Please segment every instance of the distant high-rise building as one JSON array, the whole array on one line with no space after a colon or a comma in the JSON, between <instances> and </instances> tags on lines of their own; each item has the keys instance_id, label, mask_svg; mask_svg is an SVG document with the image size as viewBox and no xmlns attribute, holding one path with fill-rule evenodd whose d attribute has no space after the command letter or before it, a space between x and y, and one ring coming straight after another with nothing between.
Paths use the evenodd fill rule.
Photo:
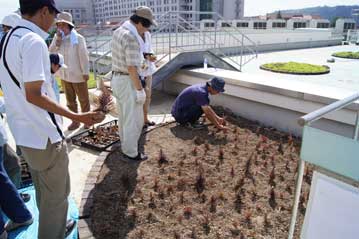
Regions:
<instances>
[{"instance_id":1,"label":"distant high-rise building","mask_svg":"<svg viewBox=\"0 0 359 239\"><path fill-rule=\"evenodd\" d=\"M188 20L199 20L197 16L189 12L191 11L201 11L216 12L223 16L226 19L239 19L243 17L244 7L244 0L55 0L60 9L72 13L75 22L80 23L105 23L109 21L118 21L131 15L133 10L138 6L145 5L151 8L156 15L160 15L172 11L174 12L179 11L189 11L188 13L182 13L182 17ZM202 15L200 19L209 18L211 17L208 15Z\"/></svg>"},{"instance_id":2,"label":"distant high-rise building","mask_svg":"<svg viewBox=\"0 0 359 239\"><path fill-rule=\"evenodd\" d=\"M93 5L93 0L55 0L55 2L59 10L68 12L72 14L74 23L76 24L93 24L95 23L95 19Z\"/></svg>"}]
</instances>

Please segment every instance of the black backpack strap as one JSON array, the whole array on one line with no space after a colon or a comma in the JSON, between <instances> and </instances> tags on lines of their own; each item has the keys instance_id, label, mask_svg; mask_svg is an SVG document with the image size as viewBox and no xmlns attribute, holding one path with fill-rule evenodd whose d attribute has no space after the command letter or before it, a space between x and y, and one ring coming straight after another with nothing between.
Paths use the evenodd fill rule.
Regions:
<instances>
[{"instance_id":1,"label":"black backpack strap","mask_svg":"<svg viewBox=\"0 0 359 239\"><path fill-rule=\"evenodd\" d=\"M11 71L8 65L6 58L6 54L7 48L10 38L15 31L19 29L27 29L32 32L32 30L26 27L18 26L14 28L7 33L7 36L0 40L3 41L4 39L4 43L1 43L4 45L1 45L1 52L3 52L3 56L2 54L4 66L8 72L9 75L15 84L21 89L19 81L16 78ZM6 41L5 39L6 37Z\"/></svg>"},{"instance_id":2,"label":"black backpack strap","mask_svg":"<svg viewBox=\"0 0 359 239\"><path fill-rule=\"evenodd\" d=\"M56 120L55 115L54 113L48 111L48 113L52 121L56 128L56 129L63 140L64 138L65 140L65 135L64 137L63 133Z\"/></svg>"},{"instance_id":3,"label":"black backpack strap","mask_svg":"<svg viewBox=\"0 0 359 239\"><path fill-rule=\"evenodd\" d=\"M9 68L8 63L7 65L6 54L7 46L9 42L9 40L11 36L17 29L22 29L20 28L27 29L32 32L32 30L26 27L18 26L14 28L8 33L8 36L2 38L0 43L1 45L0 51L3 52L3 59L4 65L9 75L15 84L21 89L19 81L16 78L12 73ZM58 132L62 139L65 139L63 133L56 120L54 113L50 112L47 111L50 117ZM5 42L5 38L7 38L6 40ZM1 56L0 54L0 58L1 60ZM3 48L4 45L4 50Z\"/></svg>"},{"instance_id":4,"label":"black backpack strap","mask_svg":"<svg viewBox=\"0 0 359 239\"><path fill-rule=\"evenodd\" d=\"M5 33L2 37L0 43L0 59L1 59L3 48L6 36L7 36L7 33Z\"/></svg>"}]
</instances>

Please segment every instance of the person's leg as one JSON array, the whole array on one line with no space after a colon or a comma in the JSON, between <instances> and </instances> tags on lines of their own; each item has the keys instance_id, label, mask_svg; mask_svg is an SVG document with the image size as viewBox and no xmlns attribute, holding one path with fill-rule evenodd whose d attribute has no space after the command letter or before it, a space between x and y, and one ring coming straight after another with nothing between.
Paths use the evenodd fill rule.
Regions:
<instances>
[{"instance_id":1,"label":"person's leg","mask_svg":"<svg viewBox=\"0 0 359 239\"><path fill-rule=\"evenodd\" d=\"M144 120L145 124L149 123L152 124L149 119L148 116L149 109L151 101L152 91L152 76L147 76L145 79L146 85L145 90L146 96L146 100L143 107L144 116Z\"/></svg>"},{"instance_id":2,"label":"person's leg","mask_svg":"<svg viewBox=\"0 0 359 239\"><path fill-rule=\"evenodd\" d=\"M112 83L114 94L117 99L117 103L119 108L120 122L119 123L121 144L122 152L126 155L130 157L136 157L138 154L138 141L141 134L144 121L143 118L143 105L136 102L136 93L131 80L128 76L114 76Z\"/></svg>"},{"instance_id":3,"label":"person's leg","mask_svg":"<svg viewBox=\"0 0 359 239\"><path fill-rule=\"evenodd\" d=\"M3 147L3 153L4 153L3 157L4 167L9 177L13 183L16 187L16 188L20 188L21 184L21 174L20 159L19 157L11 147L7 144L6 143Z\"/></svg>"},{"instance_id":4,"label":"person's leg","mask_svg":"<svg viewBox=\"0 0 359 239\"><path fill-rule=\"evenodd\" d=\"M78 112L78 107L76 99L76 95L75 90L73 86L73 83L67 82L63 80L61 80L62 90L63 88L66 97L67 107L73 112ZM68 130L73 130L77 129L80 125L80 123L78 122L72 121L72 123L68 126Z\"/></svg>"},{"instance_id":5,"label":"person's leg","mask_svg":"<svg viewBox=\"0 0 359 239\"><path fill-rule=\"evenodd\" d=\"M9 178L7 174L3 165L3 147L0 147L0 192L1 190L0 197L0 206L5 215L12 221L16 223L23 223L32 219L32 215L22 200L16 188Z\"/></svg>"},{"instance_id":6,"label":"person's leg","mask_svg":"<svg viewBox=\"0 0 359 239\"><path fill-rule=\"evenodd\" d=\"M185 109L183 109L176 117L176 121L181 124L185 124L189 123L192 124L196 122L202 116L203 112L202 108L196 105L193 106Z\"/></svg>"},{"instance_id":7,"label":"person's leg","mask_svg":"<svg viewBox=\"0 0 359 239\"><path fill-rule=\"evenodd\" d=\"M67 107L73 112L78 112L78 106L76 100L76 95L75 90L73 86L73 83L68 82L63 80L61 80L61 82L62 88L64 92L66 97Z\"/></svg>"},{"instance_id":8,"label":"person's leg","mask_svg":"<svg viewBox=\"0 0 359 239\"><path fill-rule=\"evenodd\" d=\"M120 76L116 75L113 75L111 83L111 87L113 92L113 95L116 99L116 105L118 113L118 121L119 135L121 142L123 138L123 118L122 120L123 114L121 108L120 99L121 101L121 86L120 82L121 80Z\"/></svg>"},{"instance_id":9,"label":"person's leg","mask_svg":"<svg viewBox=\"0 0 359 239\"><path fill-rule=\"evenodd\" d=\"M73 83L73 86L76 94L79 100L81 109L82 113L90 111L90 106L88 89L87 82L82 82L84 83Z\"/></svg>"},{"instance_id":10,"label":"person's leg","mask_svg":"<svg viewBox=\"0 0 359 239\"><path fill-rule=\"evenodd\" d=\"M52 144L48 142L47 148L43 150L34 149L26 147L21 147L24 156L34 174L34 185L37 193L36 196L38 201L37 203L39 211L39 220L38 239L44 239L50 238L57 239L64 239L66 228L66 222L68 206L68 197L70 190L70 181L68 167L69 162L66 143L62 142Z\"/></svg>"}]
</instances>

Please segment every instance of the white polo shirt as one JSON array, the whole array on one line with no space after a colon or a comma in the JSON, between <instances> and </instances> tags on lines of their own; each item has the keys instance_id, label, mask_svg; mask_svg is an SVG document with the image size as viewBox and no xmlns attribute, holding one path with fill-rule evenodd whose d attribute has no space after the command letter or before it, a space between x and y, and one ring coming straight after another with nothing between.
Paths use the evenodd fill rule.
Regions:
<instances>
[{"instance_id":1,"label":"white polo shirt","mask_svg":"<svg viewBox=\"0 0 359 239\"><path fill-rule=\"evenodd\" d=\"M56 101L55 93L52 88L50 66L49 53L45 40L49 35L33 23L27 20L21 19L18 25L31 29L17 29L10 38L6 50L6 59L10 70L20 84L20 88L16 85L10 76L4 65L4 45L1 59L0 60L0 79L6 104L6 112L10 129L15 139L17 145L38 149L45 149L49 138L52 144L62 140L61 130L62 118L55 114L55 121L47 111L28 102L25 95L24 82L43 81L41 92Z\"/></svg>"}]
</instances>

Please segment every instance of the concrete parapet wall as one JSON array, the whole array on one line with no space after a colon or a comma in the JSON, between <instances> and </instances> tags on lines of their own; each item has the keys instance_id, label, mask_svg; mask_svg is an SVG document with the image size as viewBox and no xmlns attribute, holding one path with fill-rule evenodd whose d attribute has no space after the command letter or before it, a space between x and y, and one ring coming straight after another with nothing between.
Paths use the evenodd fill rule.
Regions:
<instances>
[{"instance_id":1,"label":"concrete parapet wall","mask_svg":"<svg viewBox=\"0 0 359 239\"><path fill-rule=\"evenodd\" d=\"M302 133L302 128L298 125L297 120L302 116L329 104L337 100L314 95L275 88L228 78L226 81L226 92L218 96L211 97L211 104L218 105L228 108L236 114L240 116L260 123L267 126L271 126L283 131L300 136ZM314 123L313 126L324 130L348 137L352 137L354 127L356 112L359 108L358 103L341 110L329 114L322 119ZM204 82L210 77L209 75L190 71L181 70L168 81L163 84L163 90L168 93L173 94L177 94L189 85Z\"/></svg>"}]
</instances>

